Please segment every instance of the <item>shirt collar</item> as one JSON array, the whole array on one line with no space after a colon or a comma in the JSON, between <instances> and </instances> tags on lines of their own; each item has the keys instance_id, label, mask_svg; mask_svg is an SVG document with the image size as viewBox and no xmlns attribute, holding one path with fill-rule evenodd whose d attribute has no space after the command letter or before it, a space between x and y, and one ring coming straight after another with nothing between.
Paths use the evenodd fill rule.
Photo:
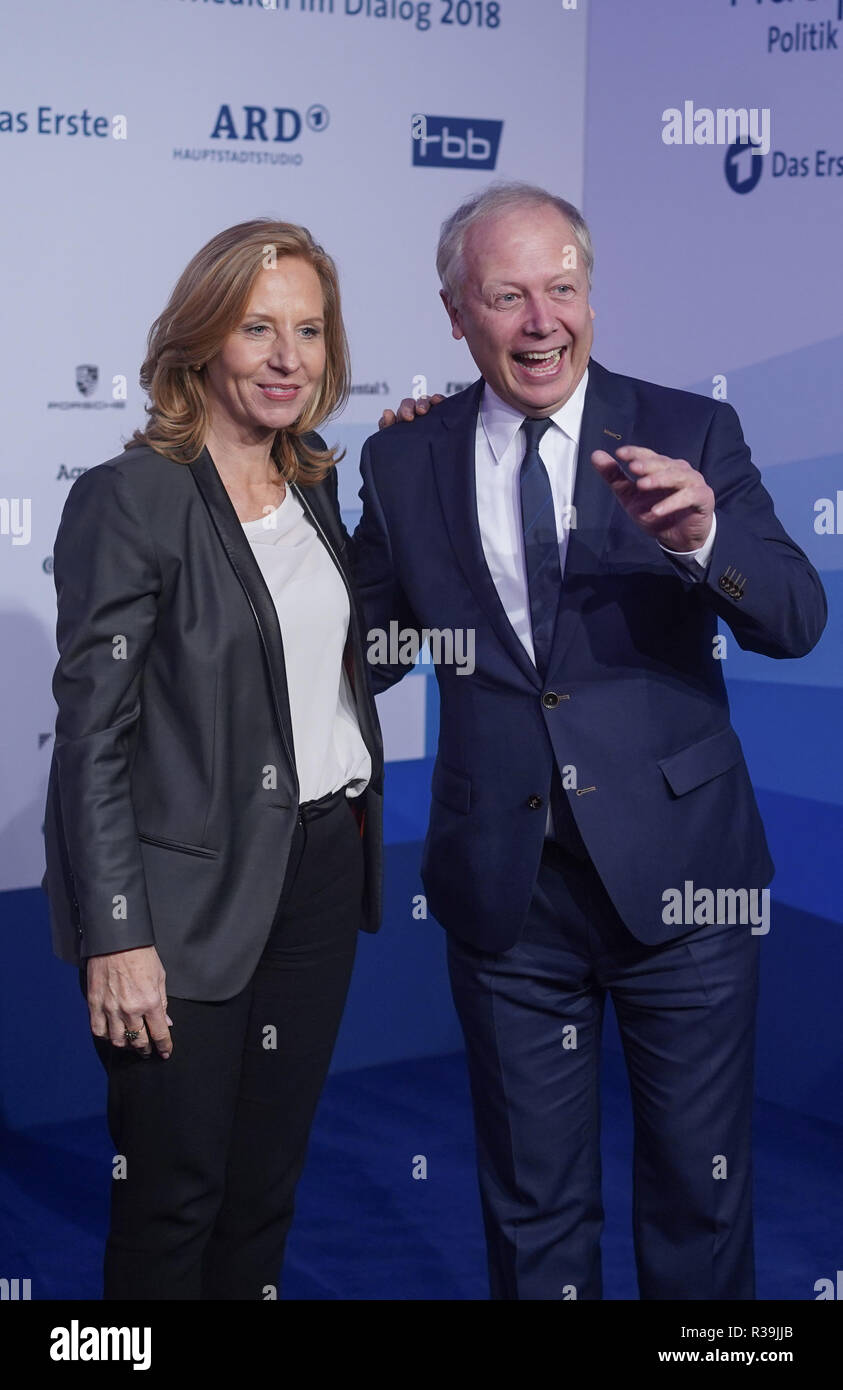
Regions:
<instances>
[{"instance_id":1,"label":"shirt collar","mask_svg":"<svg viewBox=\"0 0 843 1390\"><path fill-rule=\"evenodd\" d=\"M480 412L480 417L488 442L496 461L500 462L526 417L505 402L492 390L488 383L484 383ZM555 412L549 417L576 446L579 442L584 404L589 372L587 368L572 396Z\"/></svg>"}]
</instances>

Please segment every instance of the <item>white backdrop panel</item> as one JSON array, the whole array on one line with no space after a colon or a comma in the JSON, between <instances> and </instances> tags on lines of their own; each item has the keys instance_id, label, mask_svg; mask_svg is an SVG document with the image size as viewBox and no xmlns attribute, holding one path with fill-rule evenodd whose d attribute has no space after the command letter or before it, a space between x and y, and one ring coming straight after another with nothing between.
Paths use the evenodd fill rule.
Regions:
<instances>
[{"instance_id":1,"label":"white backdrop panel","mask_svg":"<svg viewBox=\"0 0 843 1390\"><path fill-rule=\"evenodd\" d=\"M343 504L354 509L358 442L375 428L382 406L410 392L414 377L425 375L432 391L474 376L465 348L449 339L432 256L440 221L468 191L497 176L527 178L581 201L585 62L585 11L554 0L436 0L428 6L407 0L278 0L273 7L223 0L52 0L5 10L0 73L0 143L6 199L0 234L6 311L2 366L6 400L0 493L11 505L0 531L3 660L0 690L0 890L35 885L43 874L42 818L55 712L49 686L55 663L55 604L49 557L64 499L76 473L117 454L144 412L137 376L149 328L188 258L221 227L261 214L305 223L339 262L357 389L342 419L325 433L351 445L341 476ZM451 118L451 155L478 121L503 121L496 168L413 166L410 124L415 113ZM419 756L419 712L409 699L404 736L397 702L389 733L393 757ZM112 382L122 377L129 383L125 401L112 399ZM116 117L125 117L126 139L113 138Z\"/></svg>"}]
</instances>

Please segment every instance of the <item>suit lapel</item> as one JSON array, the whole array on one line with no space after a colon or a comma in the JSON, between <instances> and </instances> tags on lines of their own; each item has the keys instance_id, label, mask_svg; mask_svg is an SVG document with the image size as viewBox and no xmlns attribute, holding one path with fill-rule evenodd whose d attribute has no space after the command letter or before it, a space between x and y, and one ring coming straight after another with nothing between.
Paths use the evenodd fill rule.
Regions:
<instances>
[{"instance_id":1,"label":"suit lapel","mask_svg":"<svg viewBox=\"0 0 843 1390\"><path fill-rule=\"evenodd\" d=\"M189 465L195 481L224 549L251 606L265 654L277 719L293 774L296 775L293 735L282 638L275 605L230 498L208 450L204 448L198 459Z\"/></svg>"},{"instance_id":2,"label":"suit lapel","mask_svg":"<svg viewBox=\"0 0 843 1390\"><path fill-rule=\"evenodd\" d=\"M481 379L474 387L453 401L440 405L440 422L445 430L437 442L431 445L436 481L445 520L456 559L500 641L527 680L539 689L541 684L538 674L506 613L486 562L478 521L475 472L475 441L477 417L484 383Z\"/></svg>"},{"instance_id":3,"label":"suit lapel","mask_svg":"<svg viewBox=\"0 0 843 1390\"><path fill-rule=\"evenodd\" d=\"M612 492L590 463L591 453L601 448L612 452L623 443L630 442L634 419L634 400L619 379L591 359L581 426L573 502L576 525L571 527L547 679L548 684L560 666L582 615L582 604L605 552L609 523L617 504ZM438 490L455 555L500 640L527 679L539 689L542 681L510 622L487 565L478 522L474 463L476 425L483 385L482 380L460 398L441 405L441 423L447 432L432 449Z\"/></svg>"},{"instance_id":4,"label":"suit lapel","mask_svg":"<svg viewBox=\"0 0 843 1390\"><path fill-rule=\"evenodd\" d=\"M630 442L634 418L634 403L615 377L591 359L580 433L574 490L572 519L547 678L548 684L552 686L583 613L583 603L592 590L593 579L600 566L607 544L610 519L618 504L611 489L595 470L590 460L593 451L604 450L613 453L621 444Z\"/></svg>"}]
</instances>

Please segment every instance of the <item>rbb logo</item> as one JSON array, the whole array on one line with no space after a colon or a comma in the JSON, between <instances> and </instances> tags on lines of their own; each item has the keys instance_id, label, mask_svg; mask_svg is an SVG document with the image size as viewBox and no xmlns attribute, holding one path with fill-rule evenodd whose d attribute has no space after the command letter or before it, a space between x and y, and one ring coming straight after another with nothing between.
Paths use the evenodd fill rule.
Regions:
<instances>
[{"instance_id":1,"label":"rbb logo","mask_svg":"<svg viewBox=\"0 0 843 1390\"><path fill-rule=\"evenodd\" d=\"M495 170L503 125L503 121L426 115L414 115L412 122L412 162L414 166L483 169Z\"/></svg>"}]
</instances>

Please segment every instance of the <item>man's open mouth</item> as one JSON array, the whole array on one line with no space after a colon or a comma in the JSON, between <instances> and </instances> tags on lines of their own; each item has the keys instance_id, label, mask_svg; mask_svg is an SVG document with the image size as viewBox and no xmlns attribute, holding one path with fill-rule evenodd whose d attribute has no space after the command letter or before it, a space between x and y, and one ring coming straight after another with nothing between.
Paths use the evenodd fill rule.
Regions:
<instances>
[{"instance_id":1,"label":"man's open mouth","mask_svg":"<svg viewBox=\"0 0 843 1390\"><path fill-rule=\"evenodd\" d=\"M551 349L543 351L529 351L513 354L514 360L531 375L539 377L553 375L558 369L568 349L564 347Z\"/></svg>"}]
</instances>

